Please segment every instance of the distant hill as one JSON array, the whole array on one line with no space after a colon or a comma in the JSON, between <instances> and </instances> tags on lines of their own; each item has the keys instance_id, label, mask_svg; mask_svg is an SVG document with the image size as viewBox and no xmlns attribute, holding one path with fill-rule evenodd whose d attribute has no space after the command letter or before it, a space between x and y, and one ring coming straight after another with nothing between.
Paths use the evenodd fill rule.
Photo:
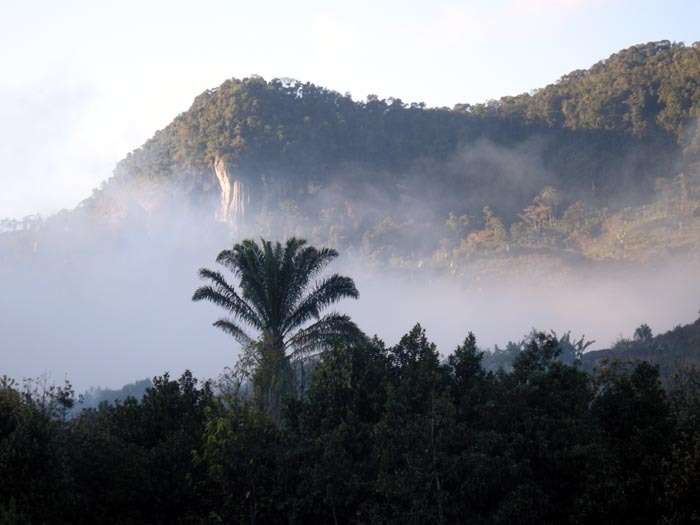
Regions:
<instances>
[{"instance_id":1,"label":"distant hill","mask_svg":"<svg viewBox=\"0 0 700 525\"><path fill-rule=\"evenodd\" d=\"M119 389L97 388L91 388L81 395L78 403L75 408L76 412L85 409L92 408L96 408L102 403L113 404L117 401L125 401L127 398L132 397L140 401L148 389L153 387L153 382L149 379L142 379L126 385Z\"/></svg>"},{"instance_id":2,"label":"distant hill","mask_svg":"<svg viewBox=\"0 0 700 525\"><path fill-rule=\"evenodd\" d=\"M610 349L587 352L583 356L584 367L590 369L605 359L615 359L628 362L646 361L660 366L663 377L690 366L700 366L700 318L693 323L682 326L680 325L669 331L652 337L650 331L647 337L638 334L632 339L624 339L618 342Z\"/></svg>"},{"instance_id":3,"label":"distant hill","mask_svg":"<svg viewBox=\"0 0 700 525\"><path fill-rule=\"evenodd\" d=\"M381 263L397 266L430 265L458 273L465 261L545 258L569 261L643 260L699 252L700 234L700 42L690 46L662 41L630 47L586 69L568 73L554 84L533 92L476 105L460 104L451 109L370 96L364 102L312 84L286 79L234 78L196 97L191 107L118 164L113 175L75 210L49 219L43 230L64 232L89 227L123 228L155 222L167 214L201 214L238 233L279 237L295 233ZM6 218L0 229L23 235L4 236L1 242L35 251L46 244L33 218L25 225Z\"/></svg>"},{"instance_id":4,"label":"distant hill","mask_svg":"<svg viewBox=\"0 0 700 525\"><path fill-rule=\"evenodd\" d=\"M604 367L617 362L625 366L634 365L645 362L660 366L661 378L667 386L671 384L674 374L681 372L687 372L693 368L700 370L700 317L695 322L685 325L679 325L664 333L654 336L650 327L644 323L637 329L633 338L621 339L610 348L606 349L587 351L588 346L592 345L595 341L586 341L585 338L572 339L569 331L561 336L551 332L558 339L561 352L559 359L566 364L572 364L578 359L581 367L587 371L592 372L599 367ZM501 370L508 372L512 370L514 361L525 349L528 343L537 332L533 330L532 334L521 341L508 343L504 348L495 347L484 351L482 361L485 369L494 372Z\"/></svg>"}]
</instances>

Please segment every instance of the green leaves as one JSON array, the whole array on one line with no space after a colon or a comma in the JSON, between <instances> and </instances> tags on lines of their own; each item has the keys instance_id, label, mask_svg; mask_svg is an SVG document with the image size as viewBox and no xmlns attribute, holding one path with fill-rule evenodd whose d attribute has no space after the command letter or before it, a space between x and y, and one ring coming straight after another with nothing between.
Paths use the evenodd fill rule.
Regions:
<instances>
[{"instance_id":1,"label":"green leaves","mask_svg":"<svg viewBox=\"0 0 700 525\"><path fill-rule=\"evenodd\" d=\"M388 350L379 339L329 343L313 366L304 396L289 401L278 415L238 391L215 397L207 383L200 384L188 371L175 381L167 375L155 378L141 401L131 398L82 412L70 421L50 416L40 392L21 394L10 380L0 380L0 521L36 523L459 523L615 523L634 522L689 523L696 519L700 456L697 371L689 371L673 392L672 404L662 389L657 368L643 363L633 367L617 363L608 364L593 375L559 360L557 345L570 339L535 333L523 343L511 372L485 373L473 333L444 360L419 324ZM274 395L278 385L289 380L289 360L264 338L254 345L262 359L256 385ZM339 314L328 314L323 323L346 322ZM47 395L60 402L62 394L54 390Z\"/></svg>"},{"instance_id":2,"label":"green leaves","mask_svg":"<svg viewBox=\"0 0 700 525\"><path fill-rule=\"evenodd\" d=\"M200 278L212 281L211 285L201 287L195 291L192 301L206 300L226 309L232 318L221 318L213 324L233 336L247 351L247 361L258 366L254 379L258 398L275 417L279 418L282 396L293 391L288 381L280 379L290 375L289 358L303 358L310 353L319 351L335 340L348 342L363 335L347 315L332 313L321 318L322 310L344 298L358 298L359 294L351 278L334 274L311 285L311 281L339 254L335 250L306 246L306 240L292 237L283 245L261 239L260 244L249 238L220 253L216 260L227 268L238 278L240 292L230 285L220 273L205 269L199 271ZM257 342L244 330L247 325L259 332Z\"/></svg>"}]
</instances>

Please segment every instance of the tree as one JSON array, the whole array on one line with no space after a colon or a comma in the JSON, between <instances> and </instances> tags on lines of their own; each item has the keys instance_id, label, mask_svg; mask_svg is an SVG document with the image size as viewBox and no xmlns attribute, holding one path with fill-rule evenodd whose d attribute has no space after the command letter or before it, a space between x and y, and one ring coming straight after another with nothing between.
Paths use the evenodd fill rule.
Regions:
<instances>
[{"instance_id":1,"label":"tree","mask_svg":"<svg viewBox=\"0 0 700 525\"><path fill-rule=\"evenodd\" d=\"M206 468L207 477L197 489L207 511L201 515L198 522L221 523L286 523L285 500L285 489L279 478L286 479L283 458L283 433L270 417L263 413L245 399L240 399L235 395L226 394L217 398L208 411L208 421L203 435L201 448L193 454L195 466Z\"/></svg>"},{"instance_id":2,"label":"tree","mask_svg":"<svg viewBox=\"0 0 700 525\"><path fill-rule=\"evenodd\" d=\"M66 414L74 402L72 387L68 382L62 387L49 382L47 378L25 379L23 392L19 390L18 386L12 379L0 375L0 524L29 523L71 523L70 515L74 511L76 502L65 440Z\"/></svg>"},{"instance_id":3,"label":"tree","mask_svg":"<svg viewBox=\"0 0 700 525\"><path fill-rule=\"evenodd\" d=\"M424 329L418 324L388 351L388 373L387 398L383 415L374 428L375 449L373 453L379 468L375 485L377 501L366 510L371 515L382 515L381 523L447 523L445 507L449 495L445 485L451 467L446 448L447 439L454 427L454 407L449 395L450 369L440 359L436 346L428 340Z\"/></svg>"},{"instance_id":4,"label":"tree","mask_svg":"<svg viewBox=\"0 0 700 525\"><path fill-rule=\"evenodd\" d=\"M332 312L321 317L321 311L344 297L359 298L359 293L352 278L335 274L310 283L338 254L334 249L306 246L306 240L293 237L288 239L285 246L262 239L260 244L249 238L220 253L216 260L231 271L239 280L240 293L218 272L203 268L199 272L200 278L209 280L212 284L198 288L193 296L192 301L206 300L225 308L230 317L217 320L214 325L233 336L244 347L244 353L255 370L253 381L257 399L266 412L278 419L282 396L293 387L290 360L301 358L324 347L332 339L352 340L362 334L347 315ZM260 334L255 340L245 331L250 327Z\"/></svg>"},{"instance_id":5,"label":"tree","mask_svg":"<svg viewBox=\"0 0 700 525\"><path fill-rule=\"evenodd\" d=\"M653 338L653 333L651 329L648 324L644 323L635 329L634 336L634 341L645 342L650 342Z\"/></svg>"},{"instance_id":6,"label":"tree","mask_svg":"<svg viewBox=\"0 0 700 525\"><path fill-rule=\"evenodd\" d=\"M615 507L609 513L612 522L656 522L662 521L657 518L664 489L663 469L671 460L675 423L668 398L661 384L658 367L646 362L630 363L615 360L602 362L596 373L595 381L596 395L591 406L592 415L597 419L603 441L610 455L607 479L613 482L614 491L607 491L610 502L615 501Z\"/></svg>"},{"instance_id":7,"label":"tree","mask_svg":"<svg viewBox=\"0 0 700 525\"><path fill-rule=\"evenodd\" d=\"M383 342L375 338L368 342L352 345L335 345L322 353L318 364L312 371L306 396L294 404L296 410L287 410L284 427L288 434L286 444L290 467L299 480L295 485L294 516L289 518L289 523L345 523L362 522L361 510L371 505L375 497L374 482L379 473L379 464L374 455L375 427L384 414L389 380L389 359Z\"/></svg>"}]
</instances>

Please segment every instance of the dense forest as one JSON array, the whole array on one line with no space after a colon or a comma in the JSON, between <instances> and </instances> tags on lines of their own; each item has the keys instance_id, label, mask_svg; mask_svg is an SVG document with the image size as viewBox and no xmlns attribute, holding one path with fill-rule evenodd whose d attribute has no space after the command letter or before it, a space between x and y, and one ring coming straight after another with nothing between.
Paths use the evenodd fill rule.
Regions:
<instances>
[{"instance_id":1,"label":"dense forest","mask_svg":"<svg viewBox=\"0 0 700 525\"><path fill-rule=\"evenodd\" d=\"M700 376L696 367L675 375L667 389L662 388L658 369L646 363L602 362L592 374L559 358L561 347L555 337L534 333L515 358L510 371L486 372L472 334L444 360L418 325L395 346L387 349L380 340L326 349L308 375L303 390L288 398L278 423L260 409L233 372L216 384L198 382L189 372L177 379L157 376L141 401L131 397L65 417L75 401L69 386L44 388L35 384L23 389L5 379L0 388L0 523L360 523L690 523L697 519L697 494L700 487Z\"/></svg>"}]
</instances>

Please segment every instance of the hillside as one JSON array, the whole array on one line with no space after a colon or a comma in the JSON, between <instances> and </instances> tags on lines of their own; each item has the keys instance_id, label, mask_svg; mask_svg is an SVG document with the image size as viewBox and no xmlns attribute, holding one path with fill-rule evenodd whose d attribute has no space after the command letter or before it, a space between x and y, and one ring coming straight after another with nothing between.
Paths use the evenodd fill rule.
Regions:
<instances>
[{"instance_id":1,"label":"hillside","mask_svg":"<svg viewBox=\"0 0 700 525\"><path fill-rule=\"evenodd\" d=\"M585 367L590 370L604 359L617 359L628 362L637 362L644 361L661 366L662 376L669 380L670 375L684 369L688 369L692 366L700 366L700 318L693 323L686 325L679 325L669 331L653 336L651 330L645 331L641 328L648 326L644 325L637 330L633 339L621 339L610 349L593 351L584 354L583 361Z\"/></svg>"},{"instance_id":2,"label":"hillside","mask_svg":"<svg viewBox=\"0 0 700 525\"><path fill-rule=\"evenodd\" d=\"M105 228L111 231L169 222L171 216L202 216L211 229L215 221L240 235L282 236L296 234L343 249L369 261L396 267L430 266L457 274L463 264L485 259L496 267L504 261L543 262L647 261L680 254L696 257L700 240L700 43L689 46L661 41L630 47L582 71L570 72L554 84L534 92L477 105L459 104L450 110L370 96L365 102L312 84L286 79L232 79L196 97L191 107L117 165L114 175L76 209L41 222L29 216L23 222L4 220L2 244L36 252L46 245L46 233Z\"/></svg>"},{"instance_id":3,"label":"hillside","mask_svg":"<svg viewBox=\"0 0 700 525\"><path fill-rule=\"evenodd\" d=\"M414 231L414 221L431 230L413 232L413 238L445 238L444 221L462 239L478 244L510 236L510 244L542 249L531 237L557 236L584 238L597 228L601 234L575 248L586 258L616 257L609 238L624 235L613 226L622 220L634 230L637 223L664 224L675 211L637 208L673 191L673 178L683 173L684 216L694 217L697 196L698 126L700 111L700 45L686 46L663 41L628 48L584 71L575 71L539 91L479 105L457 105L454 109L430 108L396 99L353 101L350 96L293 80L233 79L197 97L191 108L118 164L114 177L83 206L111 214L149 213L167 204L202 206L222 221L238 227L292 214L299 229L321 218L324 240L356 246L408 223ZM501 221L506 233L489 228L492 216ZM543 234L543 222L552 227L559 220L558 232ZM433 241L420 255L432 254L438 246ZM667 235L651 232L651 245ZM550 186L557 193L542 197ZM694 238L697 221L691 221Z\"/></svg>"}]
</instances>

